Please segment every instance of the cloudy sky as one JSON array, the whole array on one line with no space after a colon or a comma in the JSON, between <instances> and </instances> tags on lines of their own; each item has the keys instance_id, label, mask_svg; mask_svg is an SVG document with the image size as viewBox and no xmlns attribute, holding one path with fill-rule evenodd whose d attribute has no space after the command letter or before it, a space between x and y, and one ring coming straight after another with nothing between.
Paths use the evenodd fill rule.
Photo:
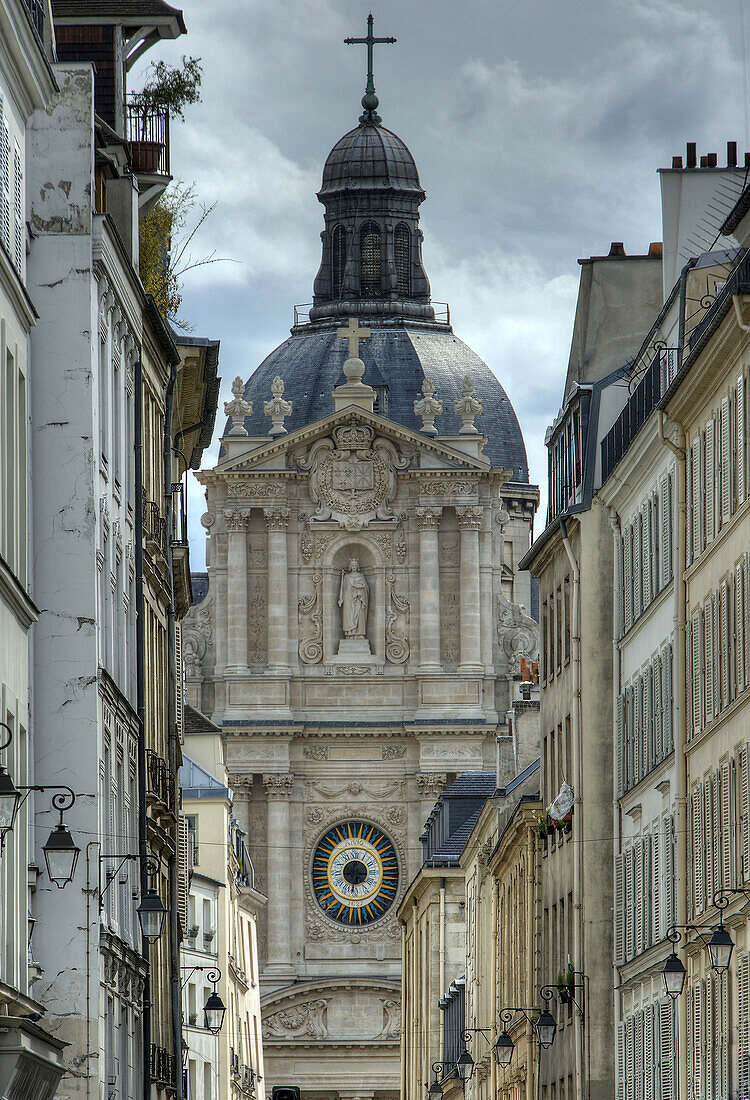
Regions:
<instances>
[{"instance_id":1,"label":"cloudy sky","mask_svg":"<svg viewBox=\"0 0 750 1100\"><path fill-rule=\"evenodd\" d=\"M376 34L397 36L398 44L376 48L375 78L384 124L404 138L415 157L428 198L422 207L425 261L435 300L450 302L454 329L495 371L515 406L525 436L532 478L542 486L541 530L546 505L544 431L558 410L569 348L581 256L607 254L611 240L623 241L629 253L644 252L661 234L657 171L694 140L700 152L716 151L722 165L728 138L749 150L744 85L745 0L566 0L524 0L284 0L182 0L189 35L150 54L175 63L184 52L203 59L203 98L173 130L172 166L176 176L192 184L202 202L218 204L193 243L195 259L213 250L236 261L201 267L186 276L182 314L196 334L221 339L222 402L236 374L245 378L289 333L294 303L308 303L319 259L322 208L315 197L327 151L357 120L365 76L365 48L342 45L345 35L364 35L367 12L373 7ZM191 494L192 567L203 565L202 492L194 481ZM216 442L203 463L214 463Z\"/></svg>"}]
</instances>

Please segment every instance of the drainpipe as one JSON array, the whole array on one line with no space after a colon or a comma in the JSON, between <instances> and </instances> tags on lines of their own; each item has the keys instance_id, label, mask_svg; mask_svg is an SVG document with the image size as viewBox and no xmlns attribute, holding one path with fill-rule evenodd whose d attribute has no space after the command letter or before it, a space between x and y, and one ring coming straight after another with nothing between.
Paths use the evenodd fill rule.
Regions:
<instances>
[{"instance_id":1,"label":"drainpipe","mask_svg":"<svg viewBox=\"0 0 750 1100\"><path fill-rule=\"evenodd\" d=\"M686 657L686 542L687 522L685 433L681 424L673 420L676 430L676 443L664 432L665 416L663 411L658 409L658 427L660 440L676 456L677 484L676 560L674 564L675 636L674 666L678 675L674 695L677 711L675 754L675 764L677 776L676 805L676 908L675 921L679 926L687 923L687 680ZM681 1097L687 1096L687 1024L686 997L678 998L678 1069ZM686 966L685 949L678 947L683 962Z\"/></svg>"},{"instance_id":2,"label":"drainpipe","mask_svg":"<svg viewBox=\"0 0 750 1100\"><path fill-rule=\"evenodd\" d=\"M617 770L618 748L617 739L623 734L618 729L618 703L621 691L621 671L622 665L619 641L622 627L619 615L619 601L620 581L622 565L621 558L621 520L615 508L609 507L609 522L612 531L614 574L612 620L613 624L612 653L612 698L613 762L613 816L614 860L618 858L622 849L622 835L620 805L620 793ZM615 955L613 962L614 1015L615 1037L618 1033L622 1007L619 986L618 962ZM619 918L617 908L618 900L615 895L614 902L615 923Z\"/></svg>"},{"instance_id":3,"label":"drainpipe","mask_svg":"<svg viewBox=\"0 0 750 1100\"><path fill-rule=\"evenodd\" d=\"M535 977L536 971L535 961L538 941L537 904L536 900L538 884L536 846L534 829L529 825L527 829L527 924L528 934L526 991L525 1003L536 1001L535 991L536 987ZM526 1100L535 1100L537 1086L536 1079L537 1065L535 1061L534 1028L531 1020L527 1018L525 1026L526 1038Z\"/></svg>"},{"instance_id":4,"label":"drainpipe","mask_svg":"<svg viewBox=\"0 0 750 1100\"><path fill-rule=\"evenodd\" d=\"M140 895L145 898L148 888L148 879L145 868L148 851L146 816L146 784L144 620L143 565L143 464L142 411L142 360L140 350L135 362L134 409L135 569L136 613L136 705L138 724L137 760L138 768L138 839ZM151 1036L151 988L148 939L142 937L141 953L147 964L144 982L142 1020L143 1050L143 1097L148 1100L151 1093L150 1064Z\"/></svg>"},{"instance_id":5,"label":"drainpipe","mask_svg":"<svg viewBox=\"0 0 750 1100\"><path fill-rule=\"evenodd\" d=\"M570 563L573 582L572 595L571 655L574 673L574 687L571 708L571 724L573 731L571 762L574 779L574 807L572 821L573 876L575 895L575 919L573 923L573 945L575 965L584 971L582 918L583 914L583 894L581 848L583 837L581 786L580 748L582 736L580 699L581 691L580 620L579 600L580 596L580 568L569 540L565 521L562 517L559 522L562 540ZM576 1097L583 1097L582 1066L583 1023L578 1012L574 1012L575 1092Z\"/></svg>"},{"instance_id":6,"label":"drainpipe","mask_svg":"<svg viewBox=\"0 0 750 1100\"><path fill-rule=\"evenodd\" d=\"M440 881L439 915L440 919L439 932L439 962L440 984L440 997L442 998L445 994L445 927L446 911L445 907L446 899L446 881L444 875ZM442 1062L444 1058L444 1028L441 1026L439 1030L439 1060Z\"/></svg>"},{"instance_id":7,"label":"drainpipe","mask_svg":"<svg viewBox=\"0 0 750 1100\"><path fill-rule=\"evenodd\" d=\"M170 595L167 635L168 673L168 759L170 774L177 779L181 758L176 725L176 692L178 688L176 673L175 646L175 611L172 542L173 525L172 506L172 422L178 359L170 364L170 376L165 393L165 411L163 445L164 506L167 534L166 546ZM173 1045L177 1066L177 1100L184 1100L182 1064L182 1014L180 972L180 932L178 906L179 878L178 856L179 846L179 804L176 811L175 857L169 862L169 890L171 903L169 908L170 930L170 954L169 958L173 1039Z\"/></svg>"},{"instance_id":8,"label":"drainpipe","mask_svg":"<svg viewBox=\"0 0 750 1100\"><path fill-rule=\"evenodd\" d=\"M498 924L499 902L499 884L493 872L492 877L492 904L491 908L492 922L492 968L491 1001L492 1009L490 1018L491 1022L492 1034L494 1035L496 1023L498 1016ZM490 1058L490 1096L494 1098L497 1094L497 1064L495 1056Z\"/></svg>"}]
</instances>

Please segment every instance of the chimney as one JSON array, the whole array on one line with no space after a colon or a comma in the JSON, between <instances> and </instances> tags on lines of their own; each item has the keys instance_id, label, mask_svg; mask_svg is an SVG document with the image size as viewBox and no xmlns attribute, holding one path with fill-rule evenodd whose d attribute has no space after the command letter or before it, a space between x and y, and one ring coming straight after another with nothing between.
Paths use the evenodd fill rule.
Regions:
<instances>
[{"instance_id":1,"label":"chimney","mask_svg":"<svg viewBox=\"0 0 750 1100\"><path fill-rule=\"evenodd\" d=\"M696 160L696 142L688 142L686 149L686 168L695 168L697 163Z\"/></svg>"},{"instance_id":2,"label":"chimney","mask_svg":"<svg viewBox=\"0 0 750 1100\"><path fill-rule=\"evenodd\" d=\"M609 253L609 257L616 257L625 256L626 254L624 247L623 242L611 242L611 245Z\"/></svg>"},{"instance_id":3,"label":"chimney","mask_svg":"<svg viewBox=\"0 0 750 1100\"><path fill-rule=\"evenodd\" d=\"M701 155L700 162L700 167L703 168L708 167L708 155Z\"/></svg>"},{"instance_id":4,"label":"chimney","mask_svg":"<svg viewBox=\"0 0 750 1100\"><path fill-rule=\"evenodd\" d=\"M750 152L746 152L744 155L744 167L746 168L750 168Z\"/></svg>"},{"instance_id":5,"label":"chimney","mask_svg":"<svg viewBox=\"0 0 750 1100\"><path fill-rule=\"evenodd\" d=\"M708 153L706 159L708 167L717 167L718 161L718 157L716 153Z\"/></svg>"},{"instance_id":6,"label":"chimney","mask_svg":"<svg viewBox=\"0 0 750 1100\"><path fill-rule=\"evenodd\" d=\"M649 256L654 256L661 257L663 254L663 242L659 241L650 243L648 253Z\"/></svg>"},{"instance_id":7,"label":"chimney","mask_svg":"<svg viewBox=\"0 0 750 1100\"><path fill-rule=\"evenodd\" d=\"M737 141L727 141L727 167L737 167Z\"/></svg>"},{"instance_id":8,"label":"chimney","mask_svg":"<svg viewBox=\"0 0 750 1100\"><path fill-rule=\"evenodd\" d=\"M683 160L682 156L673 156L672 161L672 169L682 169L683 165Z\"/></svg>"}]
</instances>

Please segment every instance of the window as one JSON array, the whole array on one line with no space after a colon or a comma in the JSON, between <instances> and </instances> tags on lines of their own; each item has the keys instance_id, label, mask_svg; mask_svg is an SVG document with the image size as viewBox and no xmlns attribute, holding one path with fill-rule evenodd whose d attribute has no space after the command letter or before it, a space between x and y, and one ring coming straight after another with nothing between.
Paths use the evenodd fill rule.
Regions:
<instances>
[{"instance_id":1,"label":"window","mask_svg":"<svg viewBox=\"0 0 750 1100\"><path fill-rule=\"evenodd\" d=\"M362 296L381 296L381 247L380 230L374 223L368 222L363 225L360 232L361 263L360 292Z\"/></svg>"},{"instance_id":2,"label":"window","mask_svg":"<svg viewBox=\"0 0 750 1100\"><path fill-rule=\"evenodd\" d=\"M411 295L410 260L410 229L402 222L395 229L395 262L397 278L397 287L399 294Z\"/></svg>"},{"instance_id":3,"label":"window","mask_svg":"<svg viewBox=\"0 0 750 1100\"><path fill-rule=\"evenodd\" d=\"M332 293L334 297L340 297L343 287L343 282L346 263L346 231L343 225L337 225L334 230L332 238L332 253L331 257L332 277Z\"/></svg>"}]
</instances>

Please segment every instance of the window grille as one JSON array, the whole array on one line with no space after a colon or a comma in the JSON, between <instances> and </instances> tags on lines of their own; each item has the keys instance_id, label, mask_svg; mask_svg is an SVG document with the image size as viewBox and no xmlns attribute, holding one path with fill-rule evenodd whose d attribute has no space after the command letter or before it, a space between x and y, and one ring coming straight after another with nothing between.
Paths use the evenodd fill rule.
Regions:
<instances>
[{"instance_id":1,"label":"window grille","mask_svg":"<svg viewBox=\"0 0 750 1100\"><path fill-rule=\"evenodd\" d=\"M395 262L397 277L398 294L411 295L410 262L410 232L408 226L402 223L395 228Z\"/></svg>"},{"instance_id":2,"label":"window grille","mask_svg":"<svg viewBox=\"0 0 750 1100\"><path fill-rule=\"evenodd\" d=\"M360 232L361 262L360 290L362 296L381 296L381 243L379 227L371 222L363 224Z\"/></svg>"},{"instance_id":3,"label":"window grille","mask_svg":"<svg viewBox=\"0 0 750 1100\"><path fill-rule=\"evenodd\" d=\"M346 262L346 230L341 224L334 229L332 241L332 289L334 297L339 297L342 291L345 266Z\"/></svg>"}]
</instances>

